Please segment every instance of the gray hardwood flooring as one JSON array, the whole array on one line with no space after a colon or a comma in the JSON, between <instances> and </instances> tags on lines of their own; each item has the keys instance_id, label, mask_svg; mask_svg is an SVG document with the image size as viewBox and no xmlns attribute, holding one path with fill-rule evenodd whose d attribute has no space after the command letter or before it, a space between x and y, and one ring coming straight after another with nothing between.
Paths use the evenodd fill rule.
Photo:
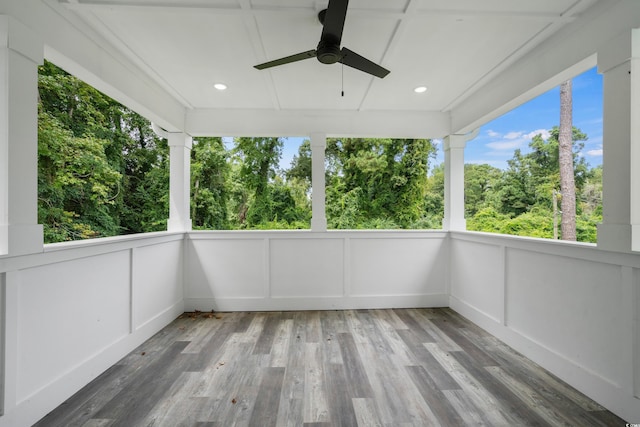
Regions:
<instances>
[{"instance_id":1,"label":"gray hardwood flooring","mask_svg":"<svg viewBox=\"0 0 640 427\"><path fill-rule=\"evenodd\" d=\"M382 310L226 313L186 313L105 372L41 420L36 426L163 426L208 427L231 426L394 426L624 426L623 421L450 309L397 309Z\"/></svg>"}]
</instances>

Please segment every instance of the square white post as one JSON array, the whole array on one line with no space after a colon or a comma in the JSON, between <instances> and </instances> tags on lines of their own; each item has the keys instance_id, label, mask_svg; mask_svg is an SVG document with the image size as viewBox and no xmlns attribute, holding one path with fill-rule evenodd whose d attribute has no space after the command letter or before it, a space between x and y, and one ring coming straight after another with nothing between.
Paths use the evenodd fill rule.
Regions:
<instances>
[{"instance_id":1,"label":"square white post","mask_svg":"<svg viewBox=\"0 0 640 427\"><path fill-rule=\"evenodd\" d=\"M192 145L192 138L187 134L180 132L172 132L168 134L168 144L170 148L170 208L167 231L189 231L193 228L190 216L190 156Z\"/></svg>"},{"instance_id":2,"label":"square white post","mask_svg":"<svg viewBox=\"0 0 640 427\"><path fill-rule=\"evenodd\" d=\"M449 135L443 140L445 158L444 201L444 207L443 230L462 231L466 230L466 224L464 206L464 151L466 143L469 138L467 135Z\"/></svg>"},{"instance_id":3,"label":"square white post","mask_svg":"<svg viewBox=\"0 0 640 427\"><path fill-rule=\"evenodd\" d=\"M19 255L43 251L43 228L38 223L37 197L38 190L37 175L38 123L37 110L38 88L38 65L42 63L44 46L41 40L30 30L14 19L8 16L0 16L0 254Z\"/></svg>"},{"instance_id":4,"label":"square white post","mask_svg":"<svg viewBox=\"0 0 640 427\"><path fill-rule=\"evenodd\" d=\"M598 70L603 76L603 222L598 227L598 247L607 250L627 252L632 250L640 251L640 119L640 42L640 29L625 32L603 47L598 53Z\"/></svg>"},{"instance_id":5,"label":"square white post","mask_svg":"<svg viewBox=\"0 0 640 427\"><path fill-rule=\"evenodd\" d=\"M310 135L312 156L312 210L311 231L327 231L327 226L325 207L326 192L325 183L325 162L326 134L320 133L314 133Z\"/></svg>"}]
</instances>

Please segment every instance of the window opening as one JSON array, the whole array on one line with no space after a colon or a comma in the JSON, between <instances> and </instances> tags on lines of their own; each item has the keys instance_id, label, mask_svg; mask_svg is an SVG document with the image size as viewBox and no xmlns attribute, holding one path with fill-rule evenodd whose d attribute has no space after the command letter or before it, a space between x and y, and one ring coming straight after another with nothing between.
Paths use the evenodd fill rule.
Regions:
<instances>
[{"instance_id":1,"label":"window opening","mask_svg":"<svg viewBox=\"0 0 640 427\"><path fill-rule=\"evenodd\" d=\"M164 230L168 216L169 176L167 141L158 138L152 130L149 121L46 60L39 69L38 86L39 91L38 110L38 220L43 226L46 243Z\"/></svg>"},{"instance_id":2,"label":"window opening","mask_svg":"<svg viewBox=\"0 0 640 427\"><path fill-rule=\"evenodd\" d=\"M560 176L558 158L558 143L560 111L560 88L556 87L519 107L483 126L478 137L468 143L465 152L465 210L468 230L547 238L561 237L561 207ZM572 79L573 117L573 151L576 194L576 232L578 242L596 242L596 226L602 219L602 78L594 68Z\"/></svg>"},{"instance_id":3,"label":"window opening","mask_svg":"<svg viewBox=\"0 0 640 427\"><path fill-rule=\"evenodd\" d=\"M331 229L428 229L441 228L443 213L444 174L441 166L429 170L438 150L436 143L428 139L329 138L327 142L326 155L326 205L327 227Z\"/></svg>"},{"instance_id":4,"label":"window opening","mask_svg":"<svg viewBox=\"0 0 640 427\"><path fill-rule=\"evenodd\" d=\"M311 216L310 189L310 164L305 163L310 154L308 138L297 137L285 138L263 137L227 137L223 138L194 138L191 163L192 179L191 215L194 229L230 229L234 230L265 229L309 229Z\"/></svg>"}]
</instances>

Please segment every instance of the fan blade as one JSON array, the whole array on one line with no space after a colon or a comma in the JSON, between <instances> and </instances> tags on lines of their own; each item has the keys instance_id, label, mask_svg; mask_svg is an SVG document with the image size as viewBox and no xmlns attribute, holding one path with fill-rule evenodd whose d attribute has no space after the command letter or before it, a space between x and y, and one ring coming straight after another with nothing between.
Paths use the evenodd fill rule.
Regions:
<instances>
[{"instance_id":1,"label":"fan blade","mask_svg":"<svg viewBox=\"0 0 640 427\"><path fill-rule=\"evenodd\" d=\"M316 57L316 50L311 50L304 52L285 57L268 62L254 66L254 68L260 70L268 68L286 64L303 60Z\"/></svg>"},{"instance_id":2,"label":"fan blade","mask_svg":"<svg viewBox=\"0 0 640 427\"><path fill-rule=\"evenodd\" d=\"M343 47L341 51L342 57L340 61L343 64L380 78L383 78L390 73L390 71L348 49Z\"/></svg>"},{"instance_id":3,"label":"fan blade","mask_svg":"<svg viewBox=\"0 0 640 427\"><path fill-rule=\"evenodd\" d=\"M329 2L324 20L323 30L321 36L321 40L327 40L327 37L331 41L339 45L341 41L348 5L348 0L329 0Z\"/></svg>"}]
</instances>

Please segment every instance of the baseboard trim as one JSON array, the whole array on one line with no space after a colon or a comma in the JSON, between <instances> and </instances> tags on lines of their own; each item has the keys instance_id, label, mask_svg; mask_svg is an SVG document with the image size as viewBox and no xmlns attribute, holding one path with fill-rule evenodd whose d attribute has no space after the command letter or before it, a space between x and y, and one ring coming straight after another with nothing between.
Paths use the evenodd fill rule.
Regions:
<instances>
[{"instance_id":1,"label":"baseboard trim","mask_svg":"<svg viewBox=\"0 0 640 427\"><path fill-rule=\"evenodd\" d=\"M185 311L197 310L202 311L285 311L314 310L374 309L403 308L447 307L449 298L448 294L423 294L419 295L348 296L332 297L309 297L233 298L185 298Z\"/></svg>"}]
</instances>

